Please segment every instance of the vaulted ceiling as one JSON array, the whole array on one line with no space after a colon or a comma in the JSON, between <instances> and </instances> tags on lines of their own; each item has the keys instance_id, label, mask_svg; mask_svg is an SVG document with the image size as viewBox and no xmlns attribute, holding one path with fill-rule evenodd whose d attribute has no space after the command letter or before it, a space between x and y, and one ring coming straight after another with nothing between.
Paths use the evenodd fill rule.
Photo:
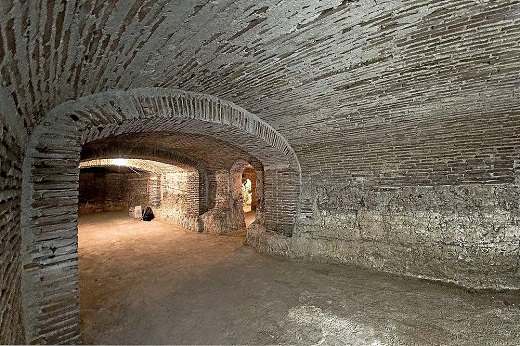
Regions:
<instances>
[{"instance_id":1,"label":"vaulted ceiling","mask_svg":"<svg viewBox=\"0 0 520 346\"><path fill-rule=\"evenodd\" d=\"M324 158L356 158L368 151L378 151L377 161L397 162L404 160L403 151L412 150L411 157L439 153L457 158L460 143L468 144L473 156L490 150L520 132L520 1L452 0L437 1L313 0L185 0L97 0L87 1L45 0L25 1L1 0L0 5L0 73L3 86L8 89L27 127L32 129L51 108L67 100L112 89L124 90L139 87L176 88L213 95L240 105L266 121L287 138L301 159L302 167L310 167ZM479 134L484 140L469 135Z\"/></svg>"},{"instance_id":2,"label":"vaulted ceiling","mask_svg":"<svg viewBox=\"0 0 520 346\"><path fill-rule=\"evenodd\" d=\"M131 158L136 154L147 154L149 157L153 152L158 157L168 158L168 153L175 153L182 158L190 158L193 162L192 166L196 165L200 165L212 170L229 170L237 160L241 160L252 163L258 167L258 161L253 157L242 150L211 137L199 135L176 133L166 133L159 132L155 133L145 133L121 135L101 140L90 142L83 147L82 154L83 159L98 157L109 156ZM160 147L160 152L155 149Z\"/></svg>"}]
</instances>

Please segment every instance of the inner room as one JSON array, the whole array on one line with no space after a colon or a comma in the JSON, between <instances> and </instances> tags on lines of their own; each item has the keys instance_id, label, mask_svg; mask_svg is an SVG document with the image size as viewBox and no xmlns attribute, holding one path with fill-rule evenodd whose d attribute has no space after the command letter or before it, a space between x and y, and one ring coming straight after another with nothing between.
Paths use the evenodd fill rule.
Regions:
<instances>
[{"instance_id":1,"label":"inner room","mask_svg":"<svg viewBox=\"0 0 520 346\"><path fill-rule=\"evenodd\" d=\"M83 215L114 211L119 211L131 217L144 220L146 211L150 210L153 216L192 230L199 231L198 219L200 210L199 201L208 199L206 195L200 195L201 191L205 192L204 188L200 188L199 172L195 169L187 166L181 167L157 161L138 159L115 158L113 159L97 159L87 160L80 163L78 215Z\"/></svg>"},{"instance_id":2,"label":"inner room","mask_svg":"<svg viewBox=\"0 0 520 346\"><path fill-rule=\"evenodd\" d=\"M379 0L196 0L24 1L4 0L0 2L0 344L322 344L399 346L446 345L520 345L520 53L520 1L516 0Z\"/></svg>"}]
</instances>

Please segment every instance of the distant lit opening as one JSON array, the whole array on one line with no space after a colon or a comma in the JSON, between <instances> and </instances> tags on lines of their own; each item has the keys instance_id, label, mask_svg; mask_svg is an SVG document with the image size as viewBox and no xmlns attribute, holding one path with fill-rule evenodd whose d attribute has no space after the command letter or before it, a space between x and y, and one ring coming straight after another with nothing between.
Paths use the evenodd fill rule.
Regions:
<instances>
[{"instance_id":1,"label":"distant lit opening","mask_svg":"<svg viewBox=\"0 0 520 346\"><path fill-rule=\"evenodd\" d=\"M246 226L248 227L255 220L256 216L256 208L258 203L258 199L256 191L257 187L257 175L255 169L251 165L247 165L244 169L242 173L242 191L243 209L245 218Z\"/></svg>"},{"instance_id":2,"label":"distant lit opening","mask_svg":"<svg viewBox=\"0 0 520 346\"><path fill-rule=\"evenodd\" d=\"M253 209L251 209L252 199L252 185L251 180L246 178L242 185L242 186L243 208L244 212L249 212Z\"/></svg>"}]
</instances>

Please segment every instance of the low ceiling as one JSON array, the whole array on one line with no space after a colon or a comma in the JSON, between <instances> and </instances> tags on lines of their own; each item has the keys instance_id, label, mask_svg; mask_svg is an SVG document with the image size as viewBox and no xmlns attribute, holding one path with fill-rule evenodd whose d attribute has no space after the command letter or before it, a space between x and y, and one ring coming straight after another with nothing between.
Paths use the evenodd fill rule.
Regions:
<instances>
[{"instance_id":1,"label":"low ceiling","mask_svg":"<svg viewBox=\"0 0 520 346\"><path fill-rule=\"evenodd\" d=\"M144 170L134 169L133 169L123 166L105 166L103 167L89 167L81 168L81 172L84 173L105 174L109 173L128 174L134 174L137 172L140 174L146 173L150 173Z\"/></svg>"},{"instance_id":2,"label":"low ceiling","mask_svg":"<svg viewBox=\"0 0 520 346\"><path fill-rule=\"evenodd\" d=\"M95 141L88 143L83 147L82 154L83 159L99 157L107 153L118 153L118 157L131 158L131 153L146 153L154 151L155 148L160 148L162 153L176 153L189 158L199 163L208 169L217 170L229 170L237 160L243 160L257 165L258 161L253 157L245 152L231 145L225 143L217 139L207 136L177 133L153 132L155 133L145 133L127 134ZM165 154L162 155L167 158Z\"/></svg>"},{"instance_id":3,"label":"low ceiling","mask_svg":"<svg viewBox=\"0 0 520 346\"><path fill-rule=\"evenodd\" d=\"M183 168L161 162L150 160L123 158L117 158L113 159L94 159L80 162L79 167L84 170L94 167L102 167L109 171L114 171L119 172L121 168L125 168L124 172L131 171L129 172L144 171L160 174L173 173L183 173L187 172Z\"/></svg>"},{"instance_id":4,"label":"low ceiling","mask_svg":"<svg viewBox=\"0 0 520 346\"><path fill-rule=\"evenodd\" d=\"M146 87L176 88L213 95L235 103L258 115L282 134L294 148L304 167L309 167L332 151L338 153L328 161L338 161L350 154L356 159L372 146L384 161L388 150L402 151L418 147L417 153L436 151L440 144L423 139L444 134L456 138L456 145L442 149L441 155L456 156L450 150L472 140L464 129L467 124L483 135L491 125L495 143L500 143L520 129L520 50L520 1L441 0L437 1L311 0L195 0L177 1L165 0L23 1L5 0L0 3L0 75L27 127L31 130L51 108L67 100L107 90ZM505 133L495 124L509 123ZM397 160L393 154L387 160Z\"/></svg>"}]
</instances>

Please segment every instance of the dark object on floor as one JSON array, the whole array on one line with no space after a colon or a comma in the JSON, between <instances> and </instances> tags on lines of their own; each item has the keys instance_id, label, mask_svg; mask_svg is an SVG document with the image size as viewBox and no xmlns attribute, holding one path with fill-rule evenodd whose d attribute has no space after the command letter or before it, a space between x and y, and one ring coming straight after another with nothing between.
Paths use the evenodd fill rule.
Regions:
<instances>
[{"instance_id":1,"label":"dark object on floor","mask_svg":"<svg viewBox=\"0 0 520 346\"><path fill-rule=\"evenodd\" d=\"M143 214L142 219L144 221L150 221L155 218L153 211L152 211L151 207L146 207L146 208Z\"/></svg>"}]
</instances>

